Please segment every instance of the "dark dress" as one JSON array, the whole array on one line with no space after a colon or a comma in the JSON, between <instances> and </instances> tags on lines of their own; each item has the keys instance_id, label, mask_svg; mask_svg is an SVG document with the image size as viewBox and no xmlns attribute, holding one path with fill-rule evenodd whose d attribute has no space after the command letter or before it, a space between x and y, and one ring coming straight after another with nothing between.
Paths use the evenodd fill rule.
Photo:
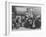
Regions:
<instances>
[{"instance_id":1,"label":"dark dress","mask_svg":"<svg viewBox=\"0 0 46 37\"><path fill-rule=\"evenodd\" d=\"M25 28L31 28L33 23L33 21L31 25L29 20L32 20L32 18L28 18L28 21L27 19L24 25Z\"/></svg>"}]
</instances>

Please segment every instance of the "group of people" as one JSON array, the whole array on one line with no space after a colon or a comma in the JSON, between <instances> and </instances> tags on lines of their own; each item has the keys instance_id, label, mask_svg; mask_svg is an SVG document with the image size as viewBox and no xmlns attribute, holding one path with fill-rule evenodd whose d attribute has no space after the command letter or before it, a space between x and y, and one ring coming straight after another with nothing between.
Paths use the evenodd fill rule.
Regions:
<instances>
[{"instance_id":1,"label":"group of people","mask_svg":"<svg viewBox=\"0 0 46 37\"><path fill-rule=\"evenodd\" d=\"M38 28L40 28L41 24L41 16L40 15L36 16L32 15L34 14L27 13L23 16L16 16L16 17L12 23L13 23L13 27L17 29L21 27L29 28L33 29Z\"/></svg>"},{"instance_id":2,"label":"group of people","mask_svg":"<svg viewBox=\"0 0 46 37\"><path fill-rule=\"evenodd\" d=\"M18 10L16 10L13 8L13 12L12 12L12 29L16 28L15 29L19 29L20 27L29 28L31 29L41 28L41 15L37 15L38 13L34 14L35 12L39 12L39 11L37 11L37 9L35 9L35 8L33 9L33 8L27 8L26 11L22 11L20 10L20 12L23 12L22 14L21 13L20 14L16 12L19 12ZM22 14L24 14L22 15ZM38 9L39 10L39 9ZM34 10L34 11L33 11Z\"/></svg>"}]
</instances>

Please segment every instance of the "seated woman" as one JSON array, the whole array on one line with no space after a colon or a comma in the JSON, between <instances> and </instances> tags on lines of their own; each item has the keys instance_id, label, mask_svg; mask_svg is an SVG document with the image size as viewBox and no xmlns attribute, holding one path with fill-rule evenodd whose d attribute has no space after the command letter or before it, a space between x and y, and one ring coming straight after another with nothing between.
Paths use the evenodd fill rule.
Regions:
<instances>
[{"instance_id":1,"label":"seated woman","mask_svg":"<svg viewBox=\"0 0 46 37\"><path fill-rule=\"evenodd\" d=\"M29 17L28 21L27 19L24 25L25 28L31 28L33 23L31 19Z\"/></svg>"},{"instance_id":2,"label":"seated woman","mask_svg":"<svg viewBox=\"0 0 46 37\"><path fill-rule=\"evenodd\" d=\"M27 28L31 28L33 23L32 18L28 15L26 15L26 17L24 27Z\"/></svg>"}]
</instances>

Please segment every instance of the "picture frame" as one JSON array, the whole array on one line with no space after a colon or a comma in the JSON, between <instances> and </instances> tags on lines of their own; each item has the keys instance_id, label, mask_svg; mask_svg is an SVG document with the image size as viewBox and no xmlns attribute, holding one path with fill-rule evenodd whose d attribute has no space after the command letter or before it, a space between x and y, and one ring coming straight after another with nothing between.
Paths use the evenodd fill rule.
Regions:
<instances>
[{"instance_id":1,"label":"picture frame","mask_svg":"<svg viewBox=\"0 0 46 37\"><path fill-rule=\"evenodd\" d=\"M37 7L41 7L41 29L39 30L34 30L34 32L38 32L36 31L40 32L45 31L44 28L42 21L43 21L42 16L43 16L44 8L44 4L40 4L32 3L22 3L10 2L5 2L5 35L6 35L10 34L8 33L15 34L15 31L12 31L12 25L11 27L12 21L11 17L12 19L12 6L31 6L35 7L33 6ZM32 31L30 30L28 30L28 31ZM19 29L19 31L20 31L20 30ZM27 31L27 30L26 30L26 31Z\"/></svg>"}]
</instances>

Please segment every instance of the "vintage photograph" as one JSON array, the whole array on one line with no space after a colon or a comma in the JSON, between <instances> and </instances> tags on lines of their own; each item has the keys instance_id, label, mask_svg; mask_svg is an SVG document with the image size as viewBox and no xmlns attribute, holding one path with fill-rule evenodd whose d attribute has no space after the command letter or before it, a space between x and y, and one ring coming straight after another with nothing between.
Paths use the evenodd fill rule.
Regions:
<instances>
[{"instance_id":1,"label":"vintage photograph","mask_svg":"<svg viewBox=\"0 0 46 37\"><path fill-rule=\"evenodd\" d=\"M18 30L31 29L41 29L41 7L35 6L13 6L12 4L12 30Z\"/></svg>"}]
</instances>

